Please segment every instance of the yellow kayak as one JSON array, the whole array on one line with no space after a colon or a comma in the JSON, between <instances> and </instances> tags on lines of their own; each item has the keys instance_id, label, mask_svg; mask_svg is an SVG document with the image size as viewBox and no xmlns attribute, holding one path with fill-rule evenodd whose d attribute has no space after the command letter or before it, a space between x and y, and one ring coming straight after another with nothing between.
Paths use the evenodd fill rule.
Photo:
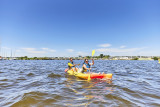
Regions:
<instances>
[{"instance_id":1,"label":"yellow kayak","mask_svg":"<svg viewBox=\"0 0 160 107\"><path fill-rule=\"evenodd\" d=\"M81 73L75 72L71 70L65 70L65 72L66 72L70 75L75 75L77 77L84 79L88 79L89 75L90 77L90 79L112 79L112 75L114 74L107 74L93 73L88 73L84 74L86 73Z\"/></svg>"}]
</instances>

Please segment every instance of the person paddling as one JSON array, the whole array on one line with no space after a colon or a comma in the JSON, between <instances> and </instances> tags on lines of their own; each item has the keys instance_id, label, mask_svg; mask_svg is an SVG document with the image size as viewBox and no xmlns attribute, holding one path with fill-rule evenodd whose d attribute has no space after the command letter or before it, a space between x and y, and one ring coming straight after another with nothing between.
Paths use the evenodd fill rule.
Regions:
<instances>
[{"instance_id":1,"label":"person paddling","mask_svg":"<svg viewBox=\"0 0 160 107\"><path fill-rule=\"evenodd\" d=\"M79 69L74 66L78 65L80 64L76 64L74 63L72 58L70 58L70 61L68 63L68 69L70 70L77 71Z\"/></svg>"},{"instance_id":2,"label":"person paddling","mask_svg":"<svg viewBox=\"0 0 160 107\"><path fill-rule=\"evenodd\" d=\"M92 58L92 63L90 63L89 64L88 59L85 59L83 64L82 71L83 73L88 71L88 73L91 69L91 65L94 65L94 60Z\"/></svg>"}]
</instances>

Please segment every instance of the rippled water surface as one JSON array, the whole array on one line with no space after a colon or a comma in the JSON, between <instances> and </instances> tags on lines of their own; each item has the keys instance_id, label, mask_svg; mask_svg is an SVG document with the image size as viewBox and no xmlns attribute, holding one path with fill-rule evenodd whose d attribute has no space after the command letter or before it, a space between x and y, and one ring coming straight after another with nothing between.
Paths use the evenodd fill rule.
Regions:
<instances>
[{"instance_id":1,"label":"rippled water surface","mask_svg":"<svg viewBox=\"0 0 160 107\"><path fill-rule=\"evenodd\" d=\"M0 107L9 107L7 106L16 107L57 107L62 106L66 107L71 106L89 106L93 107L100 106L109 106L113 107L118 106L129 106L134 107L141 106L156 107L160 107L160 64L156 61L127 61L119 60L115 61L109 60L96 60L91 72L98 72L113 73L113 81L98 80L86 81L67 74L64 71L67 66L67 60L56 60L46 61L42 60L32 61L20 61L16 60L6 61L2 60L4 61L0 61ZM76 63L83 63L83 61L81 60L76 61Z\"/></svg>"}]
</instances>

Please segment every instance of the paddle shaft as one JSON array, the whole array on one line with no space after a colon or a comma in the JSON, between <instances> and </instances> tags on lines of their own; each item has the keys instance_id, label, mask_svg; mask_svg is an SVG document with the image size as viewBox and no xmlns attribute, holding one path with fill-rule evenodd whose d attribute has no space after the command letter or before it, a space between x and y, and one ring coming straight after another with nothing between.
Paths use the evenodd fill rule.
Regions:
<instances>
[{"instance_id":1,"label":"paddle shaft","mask_svg":"<svg viewBox=\"0 0 160 107\"><path fill-rule=\"evenodd\" d=\"M89 75L88 80L91 80L91 73L90 72L92 67L93 61L92 59L92 63L89 71ZM93 50L92 53L92 57L90 58L92 58L95 52L95 50Z\"/></svg>"}]
</instances>

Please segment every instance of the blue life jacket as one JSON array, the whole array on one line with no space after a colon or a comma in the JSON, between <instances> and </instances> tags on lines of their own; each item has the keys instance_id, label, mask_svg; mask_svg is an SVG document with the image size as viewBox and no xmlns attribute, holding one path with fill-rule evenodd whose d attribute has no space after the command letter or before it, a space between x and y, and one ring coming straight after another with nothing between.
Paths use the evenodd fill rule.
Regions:
<instances>
[{"instance_id":1,"label":"blue life jacket","mask_svg":"<svg viewBox=\"0 0 160 107\"><path fill-rule=\"evenodd\" d=\"M90 68L91 65L88 63L89 64L86 63L82 63L85 64L87 68ZM88 70L83 67L83 71L85 71L83 72L90 71Z\"/></svg>"}]
</instances>

